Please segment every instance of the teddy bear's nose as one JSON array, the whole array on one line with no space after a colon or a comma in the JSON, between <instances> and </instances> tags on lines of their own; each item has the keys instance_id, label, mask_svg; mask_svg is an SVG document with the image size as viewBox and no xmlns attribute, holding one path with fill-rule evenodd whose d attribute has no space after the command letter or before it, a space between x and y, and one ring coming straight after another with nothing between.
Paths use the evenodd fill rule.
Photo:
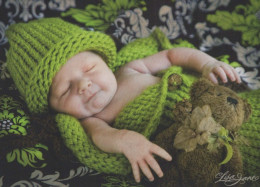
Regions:
<instances>
[{"instance_id":1,"label":"teddy bear's nose","mask_svg":"<svg viewBox=\"0 0 260 187\"><path fill-rule=\"evenodd\" d=\"M227 97L227 102L228 102L230 103L235 105L239 102L237 100L231 97Z\"/></svg>"}]
</instances>

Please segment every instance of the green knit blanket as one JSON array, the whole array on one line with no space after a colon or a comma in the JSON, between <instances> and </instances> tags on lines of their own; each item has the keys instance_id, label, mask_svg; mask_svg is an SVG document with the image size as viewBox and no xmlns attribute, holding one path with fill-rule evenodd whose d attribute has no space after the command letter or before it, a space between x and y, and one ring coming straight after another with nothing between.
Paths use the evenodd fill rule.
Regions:
<instances>
[{"instance_id":1,"label":"green knit blanket","mask_svg":"<svg viewBox=\"0 0 260 187\"><path fill-rule=\"evenodd\" d=\"M244 171L246 176L257 176L257 174L259 178L260 172L260 89L256 90L253 90L245 92L239 94L242 98L247 99L248 103L250 104L252 109L252 113L250 118L249 121L243 124L239 132L242 136L249 140L249 145L245 145L245 144L239 146L242 155L244 167Z\"/></svg>"}]
</instances>

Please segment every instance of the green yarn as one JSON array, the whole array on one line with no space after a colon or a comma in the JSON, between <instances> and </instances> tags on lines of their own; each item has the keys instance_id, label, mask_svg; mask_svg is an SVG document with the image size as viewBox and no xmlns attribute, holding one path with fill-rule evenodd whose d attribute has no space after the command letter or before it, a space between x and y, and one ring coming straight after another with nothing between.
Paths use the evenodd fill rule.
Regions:
<instances>
[{"instance_id":1,"label":"green yarn","mask_svg":"<svg viewBox=\"0 0 260 187\"><path fill-rule=\"evenodd\" d=\"M247 99L248 103L251 105L252 109L252 113L250 118L249 121L243 124L240 131L239 130L239 134L246 138L249 142L249 145L240 145L240 151L241 151L244 164L244 170L246 175L248 176L259 175L260 173L260 120L260 89L256 90L245 92L239 94L242 98Z\"/></svg>"},{"instance_id":2,"label":"green yarn","mask_svg":"<svg viewBox=\"0 0 260 187\"><path fill-rule=\"evenodd\" d=\"M97 52L109 64L115 63L116 49L114 42L109 36L99 32L86 31L77 26L64 21L58 18L44 18L46 19L35 20L28 23L21 23L10 26L6 32L10 44L10 48L7 54L7 67L19 91L24 98L30 111L33 113L40 113L48 110L48 96L53 77L58 72L62 65L66 63L68 59L80 52L88 50Z\"/></svg>"}]
</instances>

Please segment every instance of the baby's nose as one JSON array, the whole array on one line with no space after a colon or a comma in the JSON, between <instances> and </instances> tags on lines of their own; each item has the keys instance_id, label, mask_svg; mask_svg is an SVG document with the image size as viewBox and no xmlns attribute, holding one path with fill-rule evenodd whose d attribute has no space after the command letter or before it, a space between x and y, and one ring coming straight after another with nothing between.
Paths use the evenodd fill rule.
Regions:
<instances>
[{"instance_id":1,"label":"baby's nose","mask_svg":"<svg viewBox=\"0 0 260 187\"><path fill-rule=\"evenodd\" d=\"M88 80L82 79L84 80L80 80L79 83L78 88L78 92L79 94L83 94L86 90L92 86L92 82L89 80Z\"/></svg>"}]
</instances>

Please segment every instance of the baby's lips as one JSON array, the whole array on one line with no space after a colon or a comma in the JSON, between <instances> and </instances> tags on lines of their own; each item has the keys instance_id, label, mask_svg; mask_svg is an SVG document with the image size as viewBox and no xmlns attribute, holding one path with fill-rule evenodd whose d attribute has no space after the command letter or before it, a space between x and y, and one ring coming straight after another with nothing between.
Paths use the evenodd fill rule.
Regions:
<instances>
[{"instance_id":1,"label":"baby's lips","mask_svg":"<svg viewBox=\"0 0 260 187\"><path fill-rule=\"evenodd\" d=\"M90 94L90 95L87 100L86 102L88 102L98 93L97 92Z\"/></svg>"}]
</instances>

